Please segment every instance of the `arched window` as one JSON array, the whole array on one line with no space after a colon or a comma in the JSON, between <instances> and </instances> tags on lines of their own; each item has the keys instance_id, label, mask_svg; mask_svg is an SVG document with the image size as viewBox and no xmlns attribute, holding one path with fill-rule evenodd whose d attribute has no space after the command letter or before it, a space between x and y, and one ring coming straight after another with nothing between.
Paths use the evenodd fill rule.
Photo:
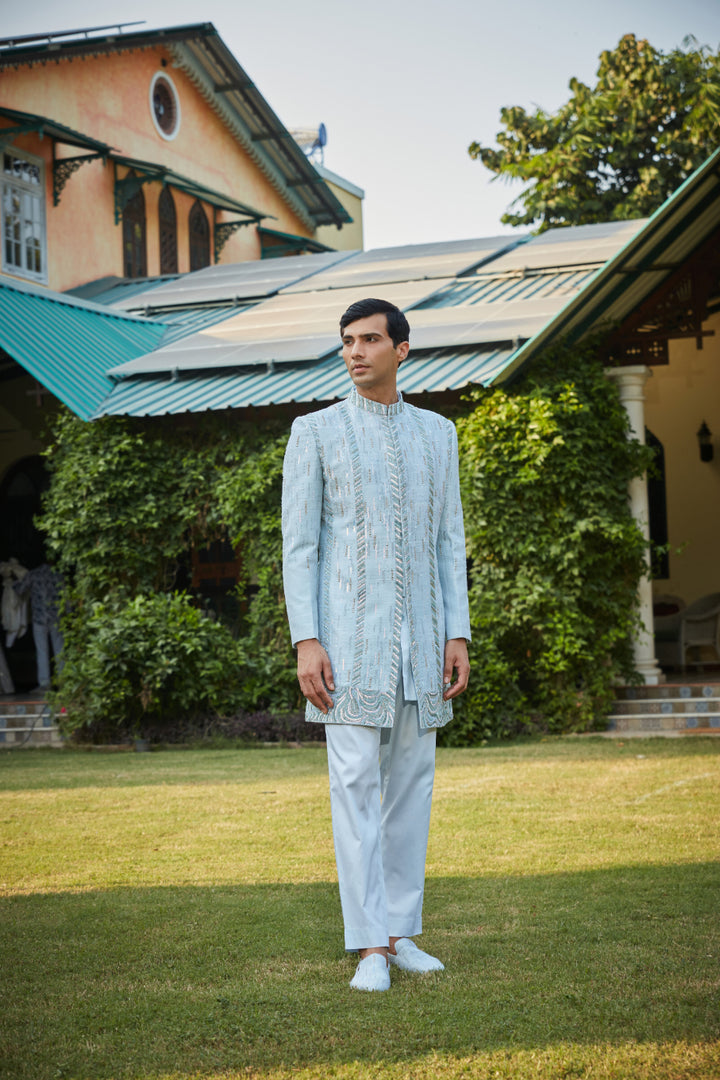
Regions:
<instances>
[{"instance_id":1,"label":"arched window","mask_svg":"<svg viewBox=\"0 0 720 1080\"><path fill-rule=\"evenodd\" d=\"M210 228L206 214L200 202L196 200L191 209L189 217L190 271L201 269L210 265Z\"/></svg>"},{"instance_id":2,"label":"arched window","mask_svg":"<svg viewBox=\"0 0 720 1080\"><path fill-rule=\"evenodd\" d=\"M146 235L146 214L144 194L141 186L136 193L126 204L123 211L123 268L124 276L130 278L147 276Z\"/></svg>"},{"instance_id":3,"label":"arched window","mask_svg":"<svg viewBox=\"0 0 720 1080\"><path fill-rule=\"evenodd\" d=\"M159 228L160 274L172 274L178 272L177 229L177 219L174 201L171 192L167 187L163 187L158 204Z\"/></svg>"}]
</instances>

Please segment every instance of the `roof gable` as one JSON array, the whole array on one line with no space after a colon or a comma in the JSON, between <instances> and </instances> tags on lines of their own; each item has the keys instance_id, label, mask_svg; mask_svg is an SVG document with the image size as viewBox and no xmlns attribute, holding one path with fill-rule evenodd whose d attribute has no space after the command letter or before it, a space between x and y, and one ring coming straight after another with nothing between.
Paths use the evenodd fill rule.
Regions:
<instances>
[{"instance_id":1,"label":"roof gable","mask_svg":"<svg viewBox=\"0 0 720 1080\"><path fill-rule=\"evenodd\" d=\"M327 224L340 226L351 221L350 215L308 159L220 37L212 23L201 23L150 31L93 35L86 31L83 37L0 43L0 70L148 48L164 46L201 96L294 214L311 230Z\"/></svg>"}]
</instances>

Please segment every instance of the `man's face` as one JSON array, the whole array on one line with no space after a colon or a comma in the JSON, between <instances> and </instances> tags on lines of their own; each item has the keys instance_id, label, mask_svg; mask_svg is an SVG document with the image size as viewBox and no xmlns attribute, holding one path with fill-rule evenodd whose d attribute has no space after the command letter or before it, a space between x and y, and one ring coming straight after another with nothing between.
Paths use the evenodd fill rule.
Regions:
<instances>
[{"instance_id":1,"label":"man's face","mask_svg":"<svg viewBox=\"0 0 720 1080\"><path fill-rule=\"evenodd\" d=\"M388 333L386 314L379 313L355 321L346 326L342 337L343 357L352 380L362 395L377 400L389 395L390 401L394 400L398 365L408 355L409 343L404 341L396 347Z\"/></svg>"}]
</instances>

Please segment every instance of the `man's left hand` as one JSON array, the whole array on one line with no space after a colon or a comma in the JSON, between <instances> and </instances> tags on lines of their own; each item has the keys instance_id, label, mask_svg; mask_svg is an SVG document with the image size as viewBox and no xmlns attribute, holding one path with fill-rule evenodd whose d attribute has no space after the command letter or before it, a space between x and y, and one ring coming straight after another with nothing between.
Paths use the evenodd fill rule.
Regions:
<instances>
[{"instance_id":1,"label":"man's left hand","mask_svg":"<svg viewBox=\"0 0 720 1080\"><path fill-rule=\"evenodd\" d=\"M445 644L443 681L445 686L444 699L449 700L461 694L467 688L470 668L467 649L467 644L465 638L449 639ZM453 672L457 672L456 682L452 682Z\"/></svg>"}]
</instances>

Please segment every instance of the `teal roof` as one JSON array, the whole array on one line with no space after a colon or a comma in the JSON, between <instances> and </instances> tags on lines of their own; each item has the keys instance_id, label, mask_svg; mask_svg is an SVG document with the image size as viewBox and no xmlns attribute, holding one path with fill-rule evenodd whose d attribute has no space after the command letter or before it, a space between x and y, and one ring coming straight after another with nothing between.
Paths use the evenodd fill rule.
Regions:
<instances>
[{"instance_id":1,"label":"teal roof","mask_svg":"<svg viewBox=\"0 0 720 1080\"><path fill-rule=\"evenodd\" d=\"M113 385L107 374L110 368L139 356L155 348L167 330L165 324L125 315L39 287L0 277L0 347L82 419L89 419L111 391Z\"/></svg>"},{"instance_id":2,"label":"teal roof","mask_svg":"<svg viewBox=\"0 0 720 1080\"><path fill-rule=\"evenodd\" d=\"M720 228L720 150L647 221L618 222L554 230L522 241L494 238L364 252L320 254L213 267L134 293L131 287L108 282L112 305L90 303L0 278L0 345L81 417L115 414L146 416L289 403L330 402L347 394L350 384L338 351L337 317L350 303L367 295L385 296L409 313L412 352L400 371L399 388L411 394L504 383L558 336L576 339L608 322L618 322L633 311ZM124 313L122 306L141 308L143 316Z\"/></svg>"},{"instance_id":3,"label":"teal roof","mask_svg":"<svg viewBox=\"0 0 720 1080\"><path fill-rule=\"evenodd\" d=\"M306 403L327 402L346 397L352 385L340 353L336 349L316 364L278 366L271 370L203 373L122 380L95 415L120 415L149 416L265 406L290 402ZM490 348L485 350L448 348L431 352L415 352L401 365L398 382L401 391L408 394L428 393L462 389L470 383L489 383L508 362L513 348Z\"/></svg>"}]
</instances>

